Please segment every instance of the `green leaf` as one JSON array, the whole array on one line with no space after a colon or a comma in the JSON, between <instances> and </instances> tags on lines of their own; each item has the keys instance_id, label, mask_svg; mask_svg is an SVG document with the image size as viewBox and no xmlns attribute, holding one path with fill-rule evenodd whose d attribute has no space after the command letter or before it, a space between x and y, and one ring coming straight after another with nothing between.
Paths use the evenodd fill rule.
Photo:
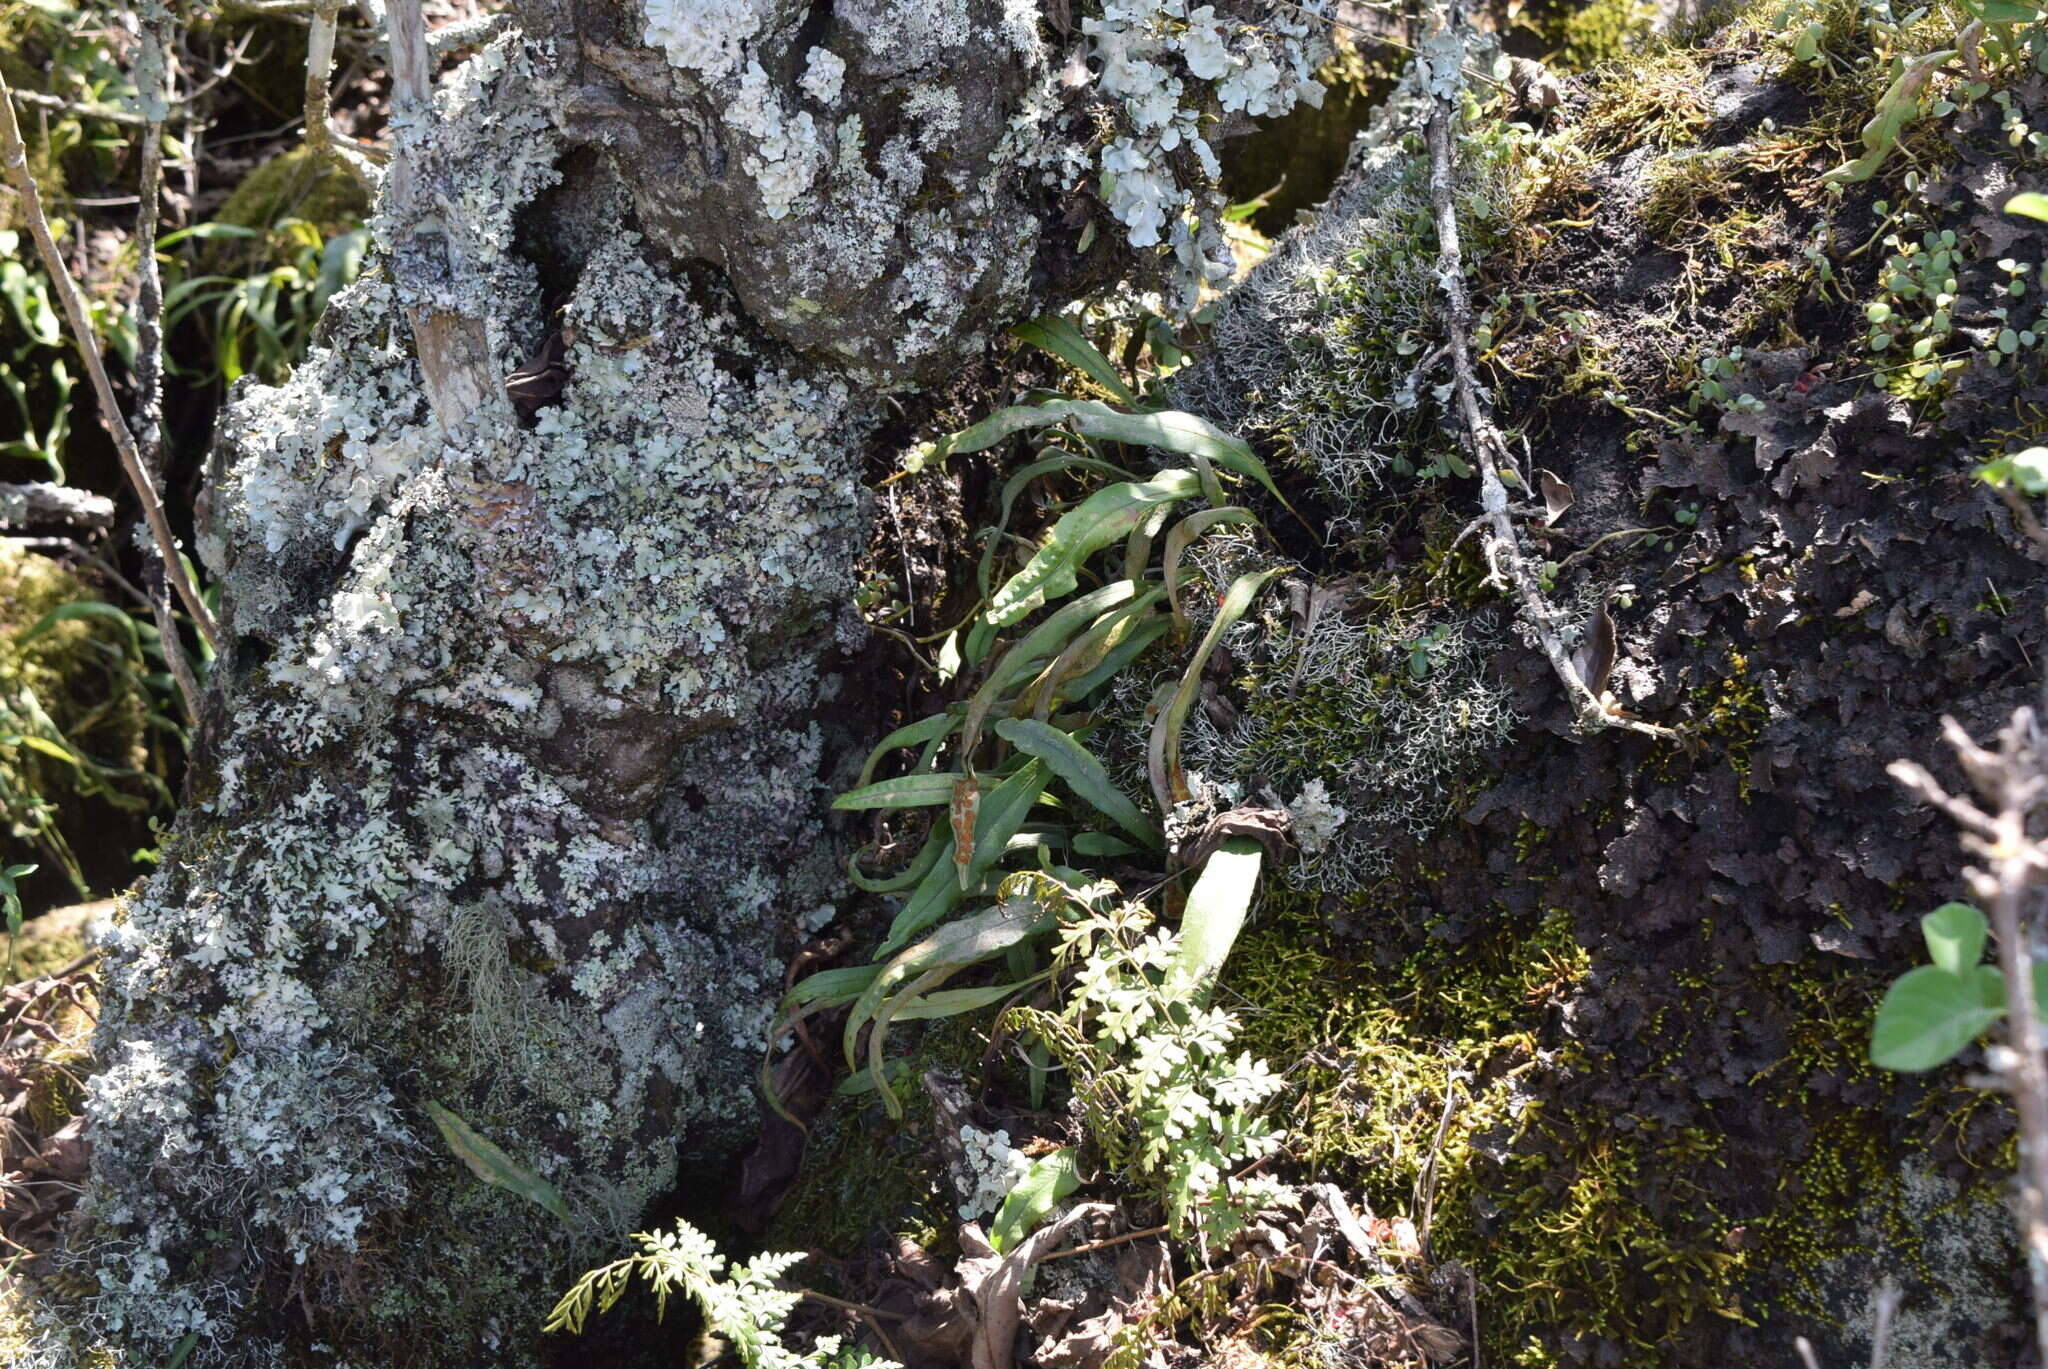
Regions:
<instances>
[{"instance_id":1,"label":"green leaf","mask_svg":"<svg viewBox=\"0 0 2048 1369\"><path fill-rule=\"evenodd\" d=\"M1161 814L1171 813L1174 803L1188 797L1179 764L1180 732L1199 690L1202 672L1221 637L1242 617L1266 583L1281 573L1284 567L1277 567L1241 576L1231 585L1209 628L1186 667L1177 689L1154 723L1148 746L1148 768Z\"/></svg>"},{"instance_id":2,"label":"green leaf","mask_svg":"<svg viewBox=\"0 0 2048 1369\"><path fill-rule=\"evenodd\" d=\"M60 622L84 619L96 619L112 623L121 629L134 656L141 656L141 645L135 621L127 612L109 603L89 600L81 600L61 605L43 616L18 636L17 643L26 645L53 630Z\"/></svg>"},{"instance_id":3,"label":"green leaf","mask_svg":"<svg viewBox=\"0 0 2048 1369\"><path fill-rule=\"evenodd\" d=\"M182 1369L200 1340L200 1333L195 1330L187 1333L176 1345L169 1360L165 1362L164 1369Z\"/></svg>"},{"instance_id":4,"label":"green leaf","mask_svg":"<svg viewBox=\"0 0 2048 1369\"><path fill-rule=\"evenodd\" d=\"M1077 700L1086 699L1092 692L1117 675L1168 630L1168 619L1155 616L1142 620L1129 637L1124 638L1105 656L1101 664L1065 684L1063 692L1066 697Z\"/></svg>"},{"instance_id":5,"label":"green leaf","mask_svg":"<svg viewBox=\"0 0 2048 1369\"><path fill-rule=\"evenodd\" d=\"M2031 22L2040 17L2042 7L2031 0L1962 0L1965 9L1990 24L2011 24Z\"/></svg>"},{"instance_id":6,"label":"green leaf","mask_svg":"<svg viewBox=\"0 0 2048 1369\"><path fill-rule=\"evenodd\" d=\"M1074 591L1079 569L1091 555L1125 538L1156 504L1189 498L1199 492L1199 479L1189 470L1166 470L1147 482L1122 482L1097 491L1056 522L1050 537L1027 564L993 595L984 620L998 627L1014 623L1050 599Z\"/></svg>"},{"instance_id":7,"label":"green leaf","mask_svg":"<svg viewBox=\"0 0 2048 1369\"><path fill-rule=\"evenodd\" d=\"M923 745L946 735L958 721L949 713L938 713L892 731L878 742L865 761L856 786L868 786L881 761L893 751L913 745Z\"/></svg>"},{"instance_id":8,"label":"green leaf","mask_svg":"<svg viewBox=\"0 0 2048 1369\"><path fill-rule=\"evenodd\" d=\"M773 1078L775 1055L771 1047L787 1032L810 1017L856 1001L881 973L883 966L872 964L824 970L809 975L792 987L780 1003L767 1040L760 1071L759 1080L764 1098L775 1112L801 1129L807 1129L801 1121L784 1108L775 1090Z\"/></svg>"},{"instance_id":9,"label":"green leaf","mask_svg":"<svg viewBox=\"0 0 2048 1369\"><path fill-rule=\"evenodd\" d=\"M992 527L983 533L984 543L977 570L977 581L984 599L993 594L992 579L995 556L1006 535L1015 498L1037 477L1057 471L1071 469L1091 471L1115 479L1135 479L1133 474L1110 463L1072 454L1062 453L1032 462L1013 473L1005 482L1000 499L998 518ZM979 661L970 646L966 649L969 659ZM977 629L984 632L992 631L986 623L980 623Z\"/></svg>"},{"instance_id":10,"label":"green leaf","mask_svg":"<svg viewBox=\"0 0 2048 1369\"><path fill-rule=\"evenodd\" d=\"M1164 552L1163 571L1170 609L1176 633L1184 637L1189 623L1177 597L1180 563L1189 545L1200 535L1212 527L1227 524L1256 524L1258 520L1250 510L1234 506L1197 511L1181 521L1167 536Z\"/></svg>"},{"instance_id":11,"label":"green leaf","mask_svg":"<svg viewBox=\"0 0 2048 1369\"><path fill-rule=\"evenodd\" d=\"M459 1116L439 1103L430 1100L425 1103L425 1108L451 1149L479 1179L488 1184L506 1189L546 1210L565 1223L569 1222L570 1216L565 1204L552 1186L529 1169L520 1165L495 1144L475 1131Z\"/></svg>"},{"instance_id":12,"label":"green leaf","mask_svg":"<svg viewBox=\"0 0 2048 1369\"><path fill-rule=\"evenodd\" d=\"M1049 615L989 668L986 680L969 702L960 740L961 757L972 757L979 745L982 729L991 713L1009 698L1011 690L1045 663L1064 651L1071 639L1101 614L1130 600L1139 592L1135 582L1121 579L1070 602Z\"/></svg>"},{"instance_id":13,"label":"green leaf","mask_svg":"<svg viewBox=\"0 0 2048 1369\"><path fill-rule=\"evenodd\" d=\"M2022 192L2007 200L2003 208L2006 213L2026 216L2041 220L2048 221L2048 195L2036 192Z\"/></svg>"},{"instance_id":14,"label":"green leaf","mask_svg":"<svg viewBox=\"0 0 2048 1369\"><path fill-rule=\"evenodd\" d=\"M1042 794L1047 773L1045 764L1035 759L1026 763L987 794L981 804L967 888L977 887L987 873L1001 858Z\"/></svg>"},{"instance_id":15,"label":"green leaf","mask_svg":"<svg viewBox=\"0 0 2048 1369\"><path fill-rule=\"evenodd\" d=\"M907 945L912 938L947 915L964 897L952 865L954 843L948 835L941 846L938 858L894 918L888 933L875 958L885 960Z\"/></svg>"},{"instance_id":16,"label":"green leaf","mask_svg":"<svg viewBox=\"0 0 2048 1369\"><path fill-rule=\"evenodd\" d=\"M1132 601L1102 614L1087 630L1070 642L1053 662L1042 671L1020 695L1011 712L1015 717L1027 714L1044 722L1058 703L1076 695L1076 682L1088 677L1125 642L1142 633L1147 622L1158 618L1149 610L1164 594L1164 585L1152 585Z\"/></svg>"},{"instance_id":17,"label":"green leaf","mask_svg":"<svg viewBox=\"0 0 2048 1369\"><path fill-rule=\"evenodd\" d=\"M841 810L887 809L944 806L951 803L954 783L964 777L959 771L906 776L869 784L840 795L833 802L833 808Z\"/></svg>"},{"instance_id":18,"label":"green leaf","mask_svg":"<svg viewBox=\"0 0 2048 1369\"><path fill-rule=\"evenodd\" d=\"M1987 925L1983 914L1969 904L1950 901L1921 918L1921 926L1932 962L1938 967L1959 976L1968 974L1981 961L1987 935Z\"/></svg>"},{"instance_id":19,"label":"green leaf","mask_svg":"<svg viewBox=\"0 0 2048 1369\"><path fill-rule=\"evenodd\" d=\"M1226 839L1205 863L1190 893L1182 918L1180 946L1165 975L1163 990L1170 998L1192 1000L1204 996L1220 972L1248 916L1264 854L1263 846L1251 838L1234 837Z\"/></svg>"},{"instance_id":20,"label":"green leaf","mask_svg":"<svg viewBox=\"0 0 2048 1369\"><path fill-rule=\"evenodd\" d=\"M1053 914L1030 900L1012 899L938 929L932 935L903 951L886 963L851 1008L843 1035L843 1047L849 1070L858 1070L857 1043L861 1029L873 1021L877 1030L870 1039L870 1071L881 1080L880 1037L888 1022L887 1008L892 992L909 980L909 986L897 997L907 1003L953 974L994 957L1052 926ZM885 1091L884 1102L892 1116L901 1116L900 1105Z\"/></svg>"},{"instance_id":21,"label":"green leaf","mask_svg":"<svg viewBox=\"0 0 2048 1369\"><path fill-rule=\"evenodd\" d=\"M2048 493L2048 447L2036 446L1995 460L1979 467L1977 473L1979 478L1996 487L2014 485L2029 495Z\"/></svg>"},{"instance_id":22,"label":"green leaf","mask_svg":"<svg viewBox=\"0 0 2048 1369\"><path fill-rule=\"evenodd\" d=\"M935 827L909 866L897 875L879 879L866 875L861 867L861 860L872 848L864 847L849 856L846 870L849 880L863 891L873 893L896 893L913 887L926 876L936 861L944 844L944 839L939 829Z\"/></svg>"},{"instance_id":23,"label":"green leaf","mask_svg":"<svg viewBox=\"0 0 2048 1369\"><path fill-rule=\"evenodd\" d=\"M1926 1071L1948 1062L2004 1013L2003 989L1996 969L1977 965L1969 975L1958 975L1932 965L1913 969L1893 983L1881 1003L1872 1032L1870 1061L1881 1068L1909 1072Z\"/></svg>"},{"instance_id":24,"label":"green leaf","mask_svg":"<svg viewBox=\"0 0 2048 1369\"><path fill-rule=\"evenodd\" d=\"M1130 835L1153 850L1163 849L1164 841L1157 828L1129 798L1115 787L1102 763L1065 732L1036 719L1008 719L996 723L995 732L1019 750L1042 760L1074 793L1109 818Z\"/></svg>"},{"instance_id":25,"label":"green leaf","mask_svg":"<svg viewBox=\"0 0 2048 1369\"><path fill-rule=\"evenodd\" d=\"M1896 78L1879 102L1875 114L1862 130L1862 140L1866 151L1862 157L1830 172L1822 178L1823 184L1836 185L1867 180L1878 171L1895 145L1906 124L1917 115L1921 92L1933 75L1958 53L1953 49L1944 49L1918 57Z\"/></svg>"},{"instance_id":26,"label":"green leaf","mask_svg":"<svg viewBox=\"0 0 2048 1369\"><path fill-rule=\"evenodd\" d=\"M1014 337L1049 353L1085 374L1127 407L1137 408L1140 402L1117 373L1114 367L1070 320L1056 315L1047 316L1012 326L1009 331Z\"/></svg>"},{"instance_id":27,"label":"green leaf","mask_svg":"<svg viewBox=\"0 0 2048 1369\"><path fill-rule=\"evenodd\" d=\"M1058 1204L1080 1186L1078 1156L1074 1147L1064 1147L1037 1158L1006 1196L991 1226L988 1243L999 1254L1009 1251L1042 1222Z\"/></svg>"},{"instance_id":28,"label":"green leaf","mask_svg":"<svg viewBox=\"0 0 2048 1369\"><path fill-rule=\"evenodd\" d=\"M1042 981L1045 976L1041 974L1023 980L973 988L941 990L918 995L914 1001L892 1010L889 1015L891 1021L929 1020L959 1015L988 1006Z\"/></svg>"}]
</instances>

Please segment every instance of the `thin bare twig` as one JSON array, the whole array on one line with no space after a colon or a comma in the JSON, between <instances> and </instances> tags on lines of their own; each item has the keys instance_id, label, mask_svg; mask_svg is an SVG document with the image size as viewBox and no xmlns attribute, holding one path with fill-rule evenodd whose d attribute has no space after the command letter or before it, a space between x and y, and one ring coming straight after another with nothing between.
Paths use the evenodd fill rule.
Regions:
<instances>
[{"instance_id":1,"label":"thin bare twig","mask_svg":"<svg viewBox=\"0 0 2048 1369\"><path fill-rule=\"evenodd\" d=\"M1094 1241L1078 1246L1053 1252L1041 1258L1040 1263L1090 1253L1143 1238L1165 1234L1169 1228L1163 1225L1128 1232Z\"/></svg>"},{"instance_id":2,"label":"thin bare twig","mask_svg":"<svg viewBox=\"0 0 2048 1369\"><path fill-rule=\"evenodd\" d=\"M1448 1086L1440 1121L1422 1171L1416 1184L1416 1209L1420 1215L1419 1238L1425 1258L1429 1257L1434 1208L1438 1178L1438 1165L1460 1098L1460 1090L1454 1078Z\"/></svg>"},{"instance_id":3,"label":"thin bare twig","mask_svg":"<svg viewBox=\"0 0 2048 1369\"><path fill-rule=\"evenodd\" d=\"M1557 627L1556 615L1525 559L1500 470L1504 467L1528 490L1502 435L1483 410L1471 350L1471 312L1455 206L1456 132L1462 116L1462 90L1454 74L1463 63L1466 27L1462 0L1445 0L1443 36L1457 57L1452 72L1437 71L1444 43L1431 44L1433 106L1426 133L1431 162L1430 189L1439 244L1438 275L1445 297L1445 326L1463 435L1481 478L1482 521L1487 525L1486 550L1492 581L1514 591L1526 622L1572 701L1581 726L1622 729L1658 738L1676 737L1672 729L1623 715L1590 689L1567 651Z\"/></svg>"},{"instance_id":4,"label":"thin bare twig","mask_svg":"<svg viewBox=\"0 0 2048 1369\"><path fill-rule=\"evenodd\" d=\"M161 0L144 10L136 77L147 122L142 133L135 238L138 268L135 434L140 464L153 485L163 478L162 443L163 293L156 251L156 234L160 209L164 120L170 109L171 81L170 43L171 15ZM149 603L163 653L190 722L197 726L199 687L184 650L169 600L168 569L160 552L145 569L149 584Z\"/></svg>"},{"instance_id":5,"label":"thin bare twig","mask_svg":"<svg viewBox=\"0 0 2048 1369\"><path fill-rule=\"evenodd\" d=\"M339 13L344 0L319 0L314 7L308 39L305 80L304 134L306 145L316 158L336 160L370 190L375 191L380 176L376 164L388 158L382 151L336 136L329 122L333 60Z\"/></svg>"},{"instance_id":6,"label":"thin bare twig","mask_svg":"<svg viewBox=\"0 0 2048 1369\"><path fill-rule=\"evenodd\" d=\"M1888 771L1898 782L1959 824L1963 848L1980 862L1964 871L1971 892L1989 907L2005 989L2008 1049L1987 1051L1988 1062L2011 1093L2019 1123L2018 1222L2034 1295L2038 1353L2048 1363L2048 1061L2044 1061L2042 1027L2033 996L2033 959L2026 905L2035 886L2048 877L2048 846L2030 836L2028 823L2048 806L2048 750L2032 709L2020 708L2000 732L1996 751L1979 746L1953 718L1943 718L1943 736L1979 797L1978 803L1947 792L1925 768L1907 761L1895 762Z\"/></svg>"},{"instance_id":7,"label":"thin bare twig","mask_svg":"<svg viewBox=\"0 0 2048 1369\"><path fill-rule=\"evenodd\" d=\"M202 637L217 650L218 631L214 619L183 567L154 479L143 465L133 435L123 417L100 352L85 301L56 244L44 214L38 188L27 166L27 155L4 74L0 76L0 171L20 199L23 215L70 324L75 343L94 386L102 424L111 435L125 472L139 499L167 575Z\"/></svg>"}]
</instances>

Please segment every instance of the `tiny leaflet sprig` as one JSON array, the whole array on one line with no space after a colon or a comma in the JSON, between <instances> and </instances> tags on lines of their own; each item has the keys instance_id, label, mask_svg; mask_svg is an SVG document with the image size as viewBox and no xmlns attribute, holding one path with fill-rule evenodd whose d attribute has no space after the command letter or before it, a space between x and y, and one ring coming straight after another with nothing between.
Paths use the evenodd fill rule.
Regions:
<instances>
[{"instance_id":1,"label":"tiny leaflet sprig","mask_svg":"<svg viewBox=\"0 0 2048 1369\"><path fill-rule=\"evenodd\" d=\"M664 1316L670 1295L681 1290L701 1308L708 1331L731 1346L747 1369L901 1369L894 1362L878 1358L858 1347L843 1349L839 1336L818 1337L809 1353L790 1349L781 1341L785 1321L803 1294L783 1289L778 1281L806 1256L800 1253L763 1253L747 1263L730 1264L708 1235L679 1219L670 1231L635 1234L639 1252L585 1273L551 1311L544 1330L580 1334L593 1310L601 1314L611 1309L639 1275L653 1285L658 1317Z\"/></svg>"}]
</instances>

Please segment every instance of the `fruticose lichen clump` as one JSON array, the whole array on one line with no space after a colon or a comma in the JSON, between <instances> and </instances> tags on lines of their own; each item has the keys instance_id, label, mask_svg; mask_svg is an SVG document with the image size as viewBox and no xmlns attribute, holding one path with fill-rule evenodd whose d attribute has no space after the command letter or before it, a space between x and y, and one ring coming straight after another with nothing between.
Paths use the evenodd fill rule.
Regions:
<instances>
[{"instance_id":1,"label":"fruticose lichen clump","mask_svg":"<svg viewBox=\"0 0 2048 1369\"><path fill-rule=\"evenodd\" d=\"M1349 170L1310 226L1286 236L1221 302L1202 363L1175 380L1185 404L1271 442L1315 479L1345 516L1394 477L1422 469L1450 442L1434 430L1446 376L1431 352L1443 324L1427 166L1402 139L1419 117L1412 79L1398 87L1354 146ZM1474 132L1460 138L1456 198L1462 233L1474 251L1483 250L1489 228L1506 220L1512 205L1512 137Z\"/></svg>"}]
</instances>

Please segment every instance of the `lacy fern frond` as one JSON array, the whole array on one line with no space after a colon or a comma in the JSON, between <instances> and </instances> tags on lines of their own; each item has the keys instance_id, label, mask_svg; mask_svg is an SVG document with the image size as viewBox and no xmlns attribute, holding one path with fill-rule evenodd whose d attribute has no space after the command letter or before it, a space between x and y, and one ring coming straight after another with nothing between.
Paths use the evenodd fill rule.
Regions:
<instances>
[{"instance_id":1,"label":"lacy fern frond","mask_svg":"<svg viewBox=\"0 0 2048 1369\"><path fill-rule=\"evenodd\" d=\"M680 1218L671 1231L635 1234L639 1252L584 1274L557 1304L546 1321L545 1330L580 1334L593 1310L601 1314L613 1307L638 1275L644 1276L656 1292L658 1316L664 1316L669 1297L680 1290L699 1304L710 1332L730 1345L747 1369L901 1369L892 1362L876 1358L859 1349L843 1350L838 1337L819 1337L809 1352L793 1351L782 1342L783 1325L802 1295L780 1287L778 1281L805 1256L799 1253L764 1253L748 1263L731 1265L708 1236Z\"/></svg>"}]
</instances>

